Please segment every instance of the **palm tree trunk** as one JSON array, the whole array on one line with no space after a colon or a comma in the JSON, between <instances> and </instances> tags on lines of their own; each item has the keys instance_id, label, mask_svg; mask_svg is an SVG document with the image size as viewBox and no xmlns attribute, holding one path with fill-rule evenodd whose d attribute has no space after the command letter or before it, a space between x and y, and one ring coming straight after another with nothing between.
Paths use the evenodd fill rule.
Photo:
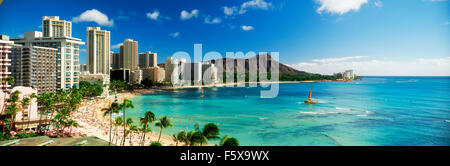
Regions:
<instances>
[{"instance_id":1,"label":"palm tree trunk","mask_svg":"<svg viewBox=\"0 0 450 166\"><path fill-rule=\"evenodd\" d=\"M159 139L158 137L158 142L159 142L161 137L162 131L162 126L160 129Z\"/></svg>"},{"instance_id":2,"label":"palm tree trunk","mask_svg":"<svg viewBox=\"0 0 450 166\"><path fill-rule=\"evenodd\" d=\"M125 116L126 118L125 113L125 108L123 108L123 116L124 126L123 130L124 128L123 139L123 146L125 142L125 137L126 125L126 121ZM125 105L125 101L123 105L124 107Z\"/></svg>"},{"instance_id":3,"label":"palm tree trunk","mask_svg":"<svg viewBox=\"0 0 450 166\"><path fill-rule=\"evenodd\" d=\"M145 137L146 135L148 122L145 123L144 131L142 132L144 132L142 140L142 143L141 143L143 147L145 143Z\"/></svg>"},{"instance_id":4,"label":"palm tree trunk","mask_svg":"<svg viewBox=\"0 0 450 166\"><path fill-rule=\"evenodd\" d=\"M30 127L29 126L30 121L30 117L31 109L30 111L31 104L28 108L28 116L27 114L28 118L27 116L28 120L27 123L27 127L26 128Z\"/></svg>"},{"instance_id":5,"label":"palm tree trunk","mask_svg":"<svg viewBox=\"0 0 450 166\"><path fill-rule=\"evenodd\" d=\"M110 112L110 128L109 137L109 141L108 146L112 145L111 144L111 140L112 128L112 112Z\"/></svg>"}]
</instances>

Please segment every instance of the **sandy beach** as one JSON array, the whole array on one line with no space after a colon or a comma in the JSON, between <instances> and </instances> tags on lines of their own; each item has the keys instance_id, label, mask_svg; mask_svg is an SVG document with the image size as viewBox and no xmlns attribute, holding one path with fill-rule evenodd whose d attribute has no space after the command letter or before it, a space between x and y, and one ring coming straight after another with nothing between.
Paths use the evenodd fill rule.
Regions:
<instances>
[{"instance_id":1,"label":"sandy beach","mask_svg":"<svg viewBox=\"0 0 450 166\"><path fill-rule=\"evenodd\" d=\"M109 117L104 117L101 109L109 107L111 103L115 100L114 94L109 96L102 99L88 100L83 102L80 106L77 112L72 114L72 118L79 123L78 132L87 136L95 136L106 141L109 141L110 121ZM142 90L137 90L131 93L130 92L122 93L118 93L117 96L119 103L125 99L129 99L137 95L149 93L153 93L153 90L147 89ZM148 146L152 142L158 140L159 132L159 128L152 126L153 132L146 134L145 144L143 145ZM123 126L118 129L113 125L112 136L113 140L112 143L120 144L123 134ZM125 146L138 146L140 139L140 135L136 134L131 134L131 142L130 139L130 134L127 138L125 142ZM173 141L171 136L163 134L161 137L160 143L165 146L174 146L177 144Z\"/></svg>"}]
</instances>

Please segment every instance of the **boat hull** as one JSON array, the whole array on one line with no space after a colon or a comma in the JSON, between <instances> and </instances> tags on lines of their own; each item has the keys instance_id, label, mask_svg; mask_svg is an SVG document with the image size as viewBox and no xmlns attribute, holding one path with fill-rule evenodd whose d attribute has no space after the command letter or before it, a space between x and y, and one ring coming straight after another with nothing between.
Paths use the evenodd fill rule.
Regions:
<instances>
[{"instance_id":1,"label":"boat hull","mask_svg":"<svg viewBox=\"0 0 450 166\"><path fill-rule=\"evenodd\" d=\"M318 101L305 100L304 102L308 104L318 104Z\"/></svg>"}]
</instances>

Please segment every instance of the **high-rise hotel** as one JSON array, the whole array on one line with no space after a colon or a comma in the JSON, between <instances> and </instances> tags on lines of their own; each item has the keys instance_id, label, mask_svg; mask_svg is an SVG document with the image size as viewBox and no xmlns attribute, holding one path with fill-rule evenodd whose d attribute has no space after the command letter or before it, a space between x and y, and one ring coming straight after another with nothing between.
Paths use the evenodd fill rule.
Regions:
<instances>
[{"instance_id":1,"label":"high-rise hotel","mask_svg":"<svg viewBox=\"0 0 450 166\"><path fill-rule=\"evenodd\" d=\"M56 85L57 89L65 89L70 88L75 85L76 86L78 85L79 81L80 70L79 66L79 46L86 44L80 39L71 37L71 22L69 21L59 20L59 17L55 16L49 17L44 15L42 28L44 33L35 31L29 31L25 32L24 37L11 39L13 41L17 44L20 44L24 46L28 46L48 47L57 49L56 64Z\"/></svg>"},{"instance_id":2,"label":"high-rise hotel","mask_svg":"<svg viewBox=\"0 0 450 166\"><path fill-rule=\"evenodd\" d=\"M88 70L90 74L102 74L109 75L110 73L110 31L102 30L98 27L88 27L87 30L87 70Z\"/></svg>"},{"instance_id":3,"label":"high-rise hotel","mask_svg":"<svg viewBox=\"0 0 450 166\"><path fill-rule=\"evenodd\" d=\"M14 43L14 42L9 40L9 36L4 35L0 35L0 86L1 90L6 91L12 86L8 84L5 79L9 77L11 73L8 69L11 65L11 60L9 59L9 55L11 52L11 47Z\"/></svg>"}]
</instances>

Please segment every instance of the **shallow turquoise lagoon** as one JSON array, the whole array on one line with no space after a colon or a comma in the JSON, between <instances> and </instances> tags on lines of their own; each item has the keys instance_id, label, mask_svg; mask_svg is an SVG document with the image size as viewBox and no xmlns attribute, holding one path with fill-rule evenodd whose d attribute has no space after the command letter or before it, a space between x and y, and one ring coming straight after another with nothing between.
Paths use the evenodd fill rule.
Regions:
<instances>
[{"instance_id":1,"label":"shallow turquoise lagoon","mask_svg":"<svg viewBox=\"0 0 450 166\"><path fill-rule=\"evenodd\" d=\"M201 89L187 89L172 91L161 91L132 98L135 108L127 111L127 115L132 117L137 121L138 117L143 115L146 110L151 110L158 116L166 115L172 118L174 126L162 132L172 134L181 130L192 130L195 123L203 124L211 122L216 123L221 130L221 136L227 134L238 139L242 145L287 145L291 146L340 145L348 146L353 145L450 145L450 77L364 77L363 80L348 82L290 83L281 83L278 97L269 99L260 98L260 91L266 88L235 87L204 88L205 97L201 98ZM313 99L321 102L315 105L303 104L312 85L313 87ZM159 132L159 128L153 127L153 131Z\"/></svg>"}]
</instances>

